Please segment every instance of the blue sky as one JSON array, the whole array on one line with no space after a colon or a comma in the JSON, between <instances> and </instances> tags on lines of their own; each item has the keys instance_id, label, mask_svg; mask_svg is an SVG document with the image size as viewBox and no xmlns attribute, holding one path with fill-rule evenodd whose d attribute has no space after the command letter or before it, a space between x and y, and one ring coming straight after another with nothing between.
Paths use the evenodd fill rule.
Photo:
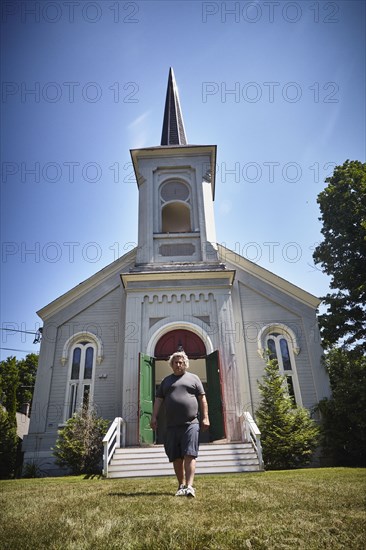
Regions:
<instances>
[{"instance_id":1,"label":"blue sky","mask_svg":"<svg viewBox=\"0 0 366 550\"><path fill-rule=\"evenodd\" d=\"M232 2L132 1L27 2L14 0L2 2L2 20L1 233L2 246L1 325L14 331L1 331L1 357L25 355L13 350L38 351L32 336L14 330L35 331L41 323L36 311L136 246L138 190L132 173L129 149L160 144L164 104L169 67L174 66L189 144L218 144L215 206L217 238L220 243L319 297L327 292L330 280L312 263L312 251L322 236L316 199L333 167L348 159L365 161L365 3L360 1Z\"/></svg>"}]
</instances>

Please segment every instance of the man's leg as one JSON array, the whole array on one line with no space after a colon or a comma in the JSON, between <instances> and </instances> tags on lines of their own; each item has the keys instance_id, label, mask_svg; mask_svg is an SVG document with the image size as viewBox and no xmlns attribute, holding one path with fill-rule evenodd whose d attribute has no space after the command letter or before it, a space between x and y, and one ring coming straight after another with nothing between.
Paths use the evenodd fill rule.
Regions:
<instances>
[{"instance_id":1,"label":"man's leg","mask_svg":"<svg viewBox=\"0 0 366 550\"><path fill-rule=\"evenodd\" d=\"M173 464L174 469L178 482L179 486L184 484L184 474L183 459L179 458L175 460L174 459Z\"/></svg>"},{"instance_id":2,"label":"man's leg","mask_svg":"<svg viewBox=\"0 0 366 550\"><path fill-rule=\"evenodd\" d=\"M192 456L188 455L187 454L184 458L184 468L186 480L186 485L189 486L193 486L196 464L196 458Z\"/></svg>"},{"instance_id":3,"label":"man's leg","mask_svg":"<svg viewBox=\"0 0 366 550\"><path fill-rule=\"evenodd\" d=\"M195 497L195 490L193 486L196 464L196 457L198 456L199 440L199 423L195 423L188 426L185 432L184 439L184 443L182 443L182 450L184 450L184 469L186 477L186 483L187 487L186 491L186 495L190 497Z\"/></svg>"}]
</instances>

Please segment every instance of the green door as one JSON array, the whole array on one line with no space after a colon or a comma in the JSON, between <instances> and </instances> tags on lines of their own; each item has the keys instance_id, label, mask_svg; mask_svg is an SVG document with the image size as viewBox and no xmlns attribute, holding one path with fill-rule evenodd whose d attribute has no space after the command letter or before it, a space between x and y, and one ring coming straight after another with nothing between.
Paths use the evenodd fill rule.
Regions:
<instances>
[{"instance_id":1,"label":"green door","mask_svg":"<svg viewBox=\"0 0 366 550\"><path fill-rule=\"evenodd\" d=\"M155 359L147 355L140 353L139 356L139 440L140 444L154 444L154 433L150 426L153 408L154 394L155 368Z\"/></svg>"},{"instance_id":2,"label":"green door","mask_svg":"<svg viewBox=\"0 0 366 550\"><path fill-rule=\"evenodd\" d=\"M206 357L207 385L207 396L210 424L210 440L212 441L225 438L225 430L223 408L222 391L219 352L215 351Z\"/></svg>"}]
</instances>

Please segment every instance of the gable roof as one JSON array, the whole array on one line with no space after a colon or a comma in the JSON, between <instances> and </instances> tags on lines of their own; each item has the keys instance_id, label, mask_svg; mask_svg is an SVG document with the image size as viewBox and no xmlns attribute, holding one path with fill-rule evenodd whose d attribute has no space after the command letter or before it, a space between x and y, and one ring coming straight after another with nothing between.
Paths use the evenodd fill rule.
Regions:
<instances>
[{"instance_id":1,"label":"gable roof","mask_svg":"<svg viewBox=\"0 0 366 550\"><path fill-rule=\"evenodd\" d=\"M239 254L219 244L218 243L219 257L222 262L228 262L237 269L241 269L253 276L278 289L295 299L313 308L317 308L321 302L319 298L277 275L253 262L245 258Z\"/></svg>"},{"instance_id":2,"label":"gable roof","mask_svg":"<svg viewBox=\"0 0 366 550\"><path fill-rule=\"evenodd\" d=\"M117 274L116 283L120 283L120 274L129 265L134 264L137 247L130 251L74 287L39 310L37 314L45 321L70 304L112 277ZM218 243L218 248L220 260L224 263L229 262L234 268L243 270L247 273L276 288L299 301L313 308L317 308L321 301L319 298L288 281L276 275L270 271L254 263L235 252Z\"/></svg>"},{"instance_id":3,"label":"gable roof","mask_svg":"<svg viewBox=\"0 0 366 550\"><path fill-rule=\"evenodd\" d=\"M110 264L103 268L95 274L88 278L54 300L44 307L40 309L37 313L44 321L48 319L70 304L112 277L114 275L118 275L117 281L120 285L119 273L135 260L137 247L133 249Z\"/></svg>"}]
</instances>

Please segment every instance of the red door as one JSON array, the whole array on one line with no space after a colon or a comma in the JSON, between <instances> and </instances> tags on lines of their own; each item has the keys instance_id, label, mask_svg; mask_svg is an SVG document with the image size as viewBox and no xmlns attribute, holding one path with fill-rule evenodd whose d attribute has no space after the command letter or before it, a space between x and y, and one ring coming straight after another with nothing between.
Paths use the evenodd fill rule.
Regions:
<instances>
[{"instance_id":1,"label":"red door","mask_svg":"<svg viewBox=\"0 0 366 550\"><path fill-rule=\"evenodd\" d=\"M167 333L162 336L157 343L155 349L155 358L163 360L168 358L172 354L182 348L188 357L194 359L205 357L207 352L204 344L201 338L193 332L183 329L178 329Z\"/></svg>"}]
</instances>

